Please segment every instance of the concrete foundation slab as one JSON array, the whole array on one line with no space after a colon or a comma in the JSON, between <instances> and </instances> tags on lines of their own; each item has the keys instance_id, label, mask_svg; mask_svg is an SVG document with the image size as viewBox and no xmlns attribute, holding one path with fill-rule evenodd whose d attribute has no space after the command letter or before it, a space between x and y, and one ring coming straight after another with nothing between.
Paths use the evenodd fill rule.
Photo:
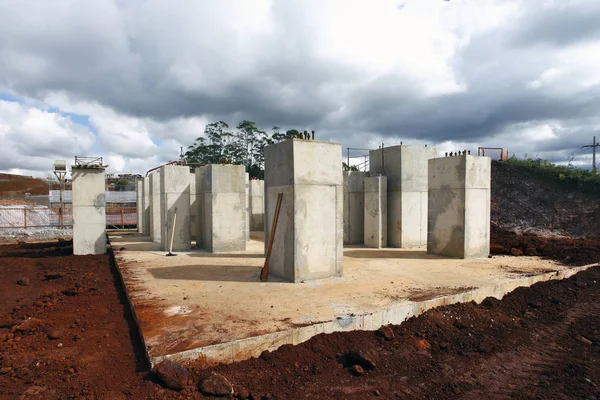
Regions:
<instances>
[{"instance_id":1,"label":"concrete foundation slab","mask_svg":"<svg viewBox=\"0 0 600 400\"><path fill-rule=\"evenodd\" d=\"M490 204L491 182L491 159L487 157L480 157L467 155L429 159L429 201L428 244L427 248L429 253L455 257L468 258L487 257L489 253L490 237Z\"/></svg>"},{"instance_id":2,"label":"concrete foundation slab","mask_svg":"<svg viewBox=\"0 0 600 400\"><path fill-rule=\"evenodd\" d=\"M168 165L160 167L160 194L161 210L165 219L162 226L161 237L161 244L164 251L170 250L171 242L173 251L185 251L191 249L190 216L190 174L188 166ZM175 220L175 225L173 230L173 223Z\"/></svg>"},{"instance_id":3,"label":"concrete foundation slab","mask_svg":"<svg viewBox=\"0 0 600 400\"><path fill-rule=\"evenodd\" d=\"M73 254L77 255L100 254L106 253L106 226L105 203L105 179L104 168L94 167L84 167L77 165L72 165L72 198L73 220Z\"/></svg>"},{"instance_id":4,"label":"concrete foundation slab","mask_svg":"<svg viewBox=\"0 0 600 400\"><path fill-rule=\"evenodd\" d=\"M150 236L151 240L157 243L161 243L161 238L163 227L164 216L161 207L160 182L160 172L155 170L149 177L149 188L150 192L149 199L149 214Z\"/></svg>"},{"instance_id":5,"label":"concrete foundation slab","mask_svg":"<svg viewBox=\"0 0 600 400\"><path fill-rule=\"evenodd\" d=\"M369 172L355 171L343 171L343 192L344 196L343 209L343 220L344 244L360 244L364 242L364 179L369 176Z\"/></svg>"},{"instance_id":6,"label":"concrete foundation slab","mask_svg":"<svg viewBox=\"0 0 600 400\"><path fill-rule=\"evenodd\" d=\"M262 239L253 233L247 251L216 255L206 252L181 253L176 257L165 257L159 246L140 236L112 236L112 247L127 249L116 253L117 266L121 273L150 358L155 363L167 357L175 360L200 362L209 365L221 362L229 363L259 356L263 350L274 350L285 344L299 344L320 333L356 330L374 330L385 324L398 324L433 307L459 302L480 301L491 295L498 298L520 286L528 286L539 281L568 277L584 268L571 268L535 257L497 257L478 260L449 259L428 255L422 250L348 248L344 250L344 278L331 278L294 284L270 277L268 282L260 282L259 273L264 261Z\"/></svg>"},{"instance_id":7,"label":"concrete foundation slab","mask_svg":"<svg viewBox=\"0 0 600 400\"><path fill-rule=\"evenodd\" d=\"M388 247L411 248L427 246L427 226L428 160L437 156L436 149L428 147L392 146L368 152L371 174L376 175L380 174L387 176L388 198Z\"/></svg>"},{"instance_id":8,"label":"concrete foundation slab","mask_svg":"<svg viewBox=\"0 0 600 400\"><path fill-rule=\"evenodd\" d=\"M237 251L242 251L246 249L246 215L245 174L243 166L235 165L207 165L196 170L196 185L199 223L197 237L198 247L214 253Z\"/></svg>"},{"instance_id":9,"label":"concrete foundation slab","mask_svg":"<svg viewBox=\"0 0 600 400\"><path fill-rule=\"evenodd\" d=\"M381 248L386 247L387 243L387 180L385 176L365 177L364 184L364 246L374 248Z\"/></svg>"},{"instance_id":10,"label":"concrete foundation slab","mask_svg":"<svg viewBox=\"0 0 600 400\"><path fill-rule=\"evenodd\" d=\"M343 207L341 145L336 143L292 139L265 147L265 165L266 237L270 231L278 195L283 192L283 199L269 264L271 273L289 281L298 282L308 279L316 279L342 275L343 221Z\"/></svg>"}]
</instances>

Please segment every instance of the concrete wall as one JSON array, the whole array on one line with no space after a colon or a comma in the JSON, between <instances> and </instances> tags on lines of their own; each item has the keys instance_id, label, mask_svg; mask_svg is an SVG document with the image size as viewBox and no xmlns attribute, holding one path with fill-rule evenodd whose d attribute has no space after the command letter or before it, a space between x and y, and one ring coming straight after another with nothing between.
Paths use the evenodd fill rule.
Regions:
<instances>
[{"instance_id":1,"label":"concrete wall","mask_svg":"<svg viewBox=\"0 0 600 400\"><path fill-rule=\"evenodd\" d=\"M246 241L250 241L250 184L249 173L245 173L245 210L244 208L245 216L245 229Z\"/></svg>"},{"instance_id":2,"label":"concrete wall","mask_svg":"<svg viewBox=\"0 0 600 400\"><path fill-rule=\"evenodd\" d=\"M360 244L364 242L364 179L369 176L369 172L351 171L343 171L343 192L344 196L343 203L343 224L344 244Z\"/></svg>"},{"instance_id":3,"label":"concrete wall","mask_svg":"<svg viewBox=\"0 0 600 400\"><path fill-rule=\"evenodd\" d=\"M143 184L143 180L136 180L136 201L137 223L137 229L138 233L143 233L143 227L144 223L143 218L143 190L142 188Z\"/></svg>"},{"instance_id":4,"label":"concrete wall","mask_svg":"<svg viewBox=\"0 0 600 400\"><path fill-rule=\"evenodd\" d=\"M393 146L375 150L369 152L370 171L372 175L380 174L387 176L388 204L388 247L411 248L425 246L427 242L427 214L428 178L427 171L429 159L436 157L436 149L427 147L397 146Z\"/></svg>"},{"instance_id":5,"label":"concrete wall","mask_svg":"<svg viewBox=\"0 0 600 400\"><path fill-rule=\"evenodd\" d=\"M164 216L161 207L160 184L160 172L155 170L149 177L149 213L150 237L153 242L161 243L161 239Z\"/></svg>"},{"instance_id":6,"label":"concrete wall","mask_svg":"<svg viewBox=\"0 0 600 400\"><path fill-rule=\"evenodd\" d=\"M243 166L235 165L207 165L196 170L196 185L199 223L197 235L198 247L202 248L214 253L234 251L242 251L246 249L246 213L245 174Z\"/></svg>"},{"instance_id":7,"label":"concrete wall","mask_svg":"<svg viewBox=\"0 0 600 400\"><path fill-rule=\"evenodd\" d=\"M485 257L489 254L490 230L491 158L464 155L433 159L429 161L428 239L428 253L461 258L470 258Z\"/></svg>"},{"instance_id":8,"label":"concrete wall","mask_svg":"<svg viewBox=\"0 0 600 400\"><path fill-rule=\"evenodd\" d=\"M387 243L387 180L385 176L365 177L364 188L364 244L367 247L380 248L386 247Z\"/></svg>"},{"instance_id":9,"label":"concrete wall","mask_svg":"<svg viewBox=\"0 0 600 400\"><path fill-rule=\"evenodd\" d=\"M150 219L149 215L150 205L150 177L148 176L143 178L142 191L142 211L143 229L142 234L145 236L150 236Z\"/></svg>"},{"instance_id":10,"label":"concrete wall","mask_svg":"<svg viewBox=\"0 0 600 400\"><path fill-rule=\"evenodd\" d=\"M264 221L264 180L250 180L250 231L264 231L265 224Z\"/></svg>"},{"instance_id":11,"label":"concrete wall","mask_svg":"<svg viewBox=\"0 0 600 400\"><path fill-rule=\"evenodd\" d=\"M75 255L98 254L104 254L106 251L106 226L105 203L105 176L103 168L81 168L78 166L72 166L72 183L73 233L73 252Z\"/></svg>"},{"instance_id":12,"label":"concrete wall","mask_svg":"<svg viewBox=\"0 0 600 400\"><path fill-rule=\"evenodd\" d=\"M190 236L191 240L196 241L196 235L198 228L197 223L198 225L198 208L196 196L196 178L195 173L190 173L190 179L189 183L190 183L189 189L190 195Z\"/></svg>"},{"instance_id":13,"label":"concrete wall","mask_svg":"<svg viewBox=\"0 0 600 400\"><path fill-rule=\"evenodd\" d=\"M171 165L165 165L160 168L160 200L161 208L164 218L161 233L161 241L162 249L166 251L170 249L171 236L173 235L173 242L172 247L173 251L186 251L191 249L190 216L190 176L189 167L185 166ZM175 227L173 231L173 222L175 219ZM177 217L174 219L175 212Z\"/></svg>"},{"instance_id":14,"label":"concrete wall","mask_svg":"<svg viewBox=\"0 0 600 400\"><path fill-rule=\"evenodd\" d=\"M307 279L323 278L342 275L343 241L343 202L341 145L337 143L292 139L265 147L265 186L266 218L265 237L268 239L276 204L278 193L283 193L282 205L269 264L271 273L290 281L297 282Z\"/></svg>"}]
</instances>

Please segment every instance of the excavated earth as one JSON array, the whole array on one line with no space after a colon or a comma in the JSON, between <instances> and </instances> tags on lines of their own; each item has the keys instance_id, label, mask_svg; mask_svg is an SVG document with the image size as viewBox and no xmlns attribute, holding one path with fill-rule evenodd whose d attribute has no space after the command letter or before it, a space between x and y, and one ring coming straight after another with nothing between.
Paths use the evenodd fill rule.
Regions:
<instances>
[{"instance_id":1,"label":"excavated earth","mask_svg":"<svg viewBox=\"0 0 600 400\"><path fill-rule=\"evenodd\" d=\"M0 253L0 398L5 399L146 399L205 398L206 378L226 386L231 383L235 397L259 399L353 399L386 398L394 399L453 398L478 399L485 398L600 399L600 266L593 267L567 280L539 283L530 288L518 289L500 301L489 298L480 305L469 303L436 308L399 326L384 327L378 331L361 331L320 335L298 346L285 346L272 353L264 353L258 358L205 370L191 368L181 390L169 390L150 372L124 292L110 256L73 256L71 242L1 245ZM500 253L533 247L538 254L574 265L600 260L600 242L591 240L525 238L494 228L493 244Z\"/></svg>"}]
</instances>

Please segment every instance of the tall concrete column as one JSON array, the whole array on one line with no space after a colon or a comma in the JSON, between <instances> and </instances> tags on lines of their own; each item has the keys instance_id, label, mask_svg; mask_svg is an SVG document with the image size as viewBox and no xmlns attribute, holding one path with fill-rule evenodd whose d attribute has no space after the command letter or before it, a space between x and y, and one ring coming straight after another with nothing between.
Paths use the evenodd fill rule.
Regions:
<instances>
[{"instance_id":1,"label":"tall concrete column","mask_svg":"<svg viewBox=\"0 0 600 400\"><path fill-rule=\"evenodd\" d=\"M365 177L364 186L364 243L365 247L380 248L386 247L387 243L387 180L385 176Z\"/></svg>"},{"instance_id":2,"label":"tall concrete column","mask_svg":"<svg viewBox=\"0 0 600 400\"><path fill-rule=\"evenodd\" d=\"M364 242L364 184L365 178L369 176L369 172L353 171L343 171L343 190L344 194L343 209L343 220L344 244L360 244Z\"/></svg>"},{"instance_id":3,"label":"tall concrete column","mask_svg":"<svg viewBox=\"0 0 600 400\"><path fill-rule=\"evenodd\" d=\"M266 222L265 237L268 239L276 204L278 193L283 193L283 199L270 260L269 267L273 274L293 282L299 282L305 279L314 279L341 276L343 272L343 202L341 145L337 143L292 139L265 147L265 180Z\"/></svg>"},{"instance_id":4,"label":"tall concrete column","mask_svg":"<svg viewBox=\"0 0 600 400\"><path fill-rule=\"evenodd\" d=\"M190 174L188 166L168 165L160 167L160 198L161 210L164 217L161 234L161 242L162 248L166 251L170 249L171 239L173 251L186 251L191 249L190 214ZM173 230L173 223L175 220L175 225Z\"/></svg>"},{"instance_id":5,"label":"tall concrete column","mask_svg":"<svg viewBox=\"0 0 600 400\"><path fill-rule=\"evenodd\" d=\"M250 184L249 173L245 173L245 233L246 241L250 241Z\"/></svg>"},{"instance_id":6,"label":"tall concrete column","mask_svg":"<svg viewBox=\"0 0 600 400\"><path fill-rule=\"evenodd\" d=\"M143 178L142 191L142 210L143 232L142 232L144 236L150 236L150 192L150 178L151 177L147 176Z\"/></svg>"},{"instance_id":7,"label":"tall concrete column","mask_svg":"<svg viewBox=\"0 0 600 400\"><path fill-rule=\"evenodd\" d=\"M490 234L490 202L491 180L491 159L486 157L463 155L429 160L428 240L427 253L462 258L472 258L485 257L489 256Z\"/></svg>"},{"instance_id":8,"label":"tall concrete column","mask_svg":"<svg viewBox=\"0 0 600 400\"><path fill-rule=\"evenodd\" d=\"M149 211L150 221L150 237L153 242L161 243L161 239L163 222L164 217L161 209L160 172L155 170L149 177L149 187L150 193L149 197L150 203Z\"/></svg>"},{"instance_id":9,"label":"tall concrete column","mask_svg":"<svg viewBox=\"0 0 600 400\"><path fill-rule=\"evenodd\" d=\"M100 166L96 167L90 166L72 165L72 197L73 219L73 252L75 255L98 254L102 254L106 253L106 226L105 203L105 166Z\"/></svg>"},{"instance_id":10,"label":"tall concrete column","mask_svg":"<svg viewBox=\"0 0 600 400\"><path fill-rule=\"evenodd\" d=\"M391 146L369 152L370 171L372 175L383 175L387 176L388 218L388 246L398 248L411 248L425 246L427 242L427 203L428 189L427 176L428 160L436 156L436 149L427 147Z\"/></svg>"},{"instance_id":11,"label":"tall concrete column","mask_svg":"<svg viewBox=\"0 0 600 400\"><path fill-rule=\"evenodd\" d=\"M143 190L142 188L143 184L143 180L136 180L136 201L137 223L137 229L138 233L143 233L143 227L144 223L143 218Z\"/></svg>"},{"instance_id":12,"label":"tall concrete column","mask_svg":"<svg viewBox=\"0 0 600 400\"><path fill-rule=\"evenodd\" d=\"M207 165L196 170L196 185L199 222L197 236L199 247L215 253L246 250L246 217L245 172L243 166L235 165Z\"/></svg>"},{"instance_id":13,"label":"tall concrete column","mask_svg":"<svg viewBox=\"0 0 600 400\"><path fill-rule=\"evenodd\" d=\"M189 189L190 193L190 224L191 240L196 240L196 234L198 227L197 228L198 220L198 208L196 196L196 178L195 173L190 173L190 185Z\"/></svg>"},{"instance_id":14,"label":"tall concrete column","mask_svg":"<svg viewBox=\"0 0 600 400\"><path fill-rule=\"evenodd\" d=\"M250 180L250 231L264 231L264 180Z\"/></svg>"}]
</instances>

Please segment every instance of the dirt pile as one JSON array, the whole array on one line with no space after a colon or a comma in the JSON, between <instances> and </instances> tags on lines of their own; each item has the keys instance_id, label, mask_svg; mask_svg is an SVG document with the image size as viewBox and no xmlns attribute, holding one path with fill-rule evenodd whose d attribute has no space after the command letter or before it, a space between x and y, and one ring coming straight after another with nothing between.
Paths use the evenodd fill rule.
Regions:
<instances>
[{"instance_id":1,"label":"dirt pile","mask_svg":"<svg viewBox=\"0 0 600 400\"><path fill-rule=\"evenodd\" d=\"M491 214L492 222L502 229L513 230L522 233L555 234L582 237L591 237L600 238L600 184L596 182L584 182L568 179L563 179L555 173L543 169L532 167L518 166L498 161L492 161L492 190L491 197L492 201Z\"/></svg>"},{"instance_id":2,"label":"dirt pile","mask_svg":"<svg viewBox=\"0 0 600 400\"><path fill-rule=\"evenodd\" d=\"M559 261L567 265L579 266L592 264L600 262L600 240L596 239L553 237L542 237L532 234L515 234L514 232L501 228L492 222L491 229L491 237L490 254L501 254L517 256L539 256Z\"/></svg>"},{"instance_id":3,"label":"dirt pile","mask_svg":"<svg viewBox=\"0 0 600 400\"><path fill-rule=\"evenodd\" d=\"M155 384L149 381L141 344L135 341L138 336L125 304L126 300L118 291L118 284L110 267L108 256L73 256L71 241L51 242L0 246L0 369L0 398L52 399L63 398L125 398L127 394L156 395L155 387L162 392Z\"/></svg>"},{"instance_id":4,"label":"dirt pile","mask_svg":"<svg viewBox=\"0 0 600 400\"><path fill-rule=\"evenodd\" d=\"M1 173L0 176L0 196L8 196L23 195L28 192L32 195L48 195L48 184L45 180L28 176L8 174Z\"/></svg>"}]
</instances>

